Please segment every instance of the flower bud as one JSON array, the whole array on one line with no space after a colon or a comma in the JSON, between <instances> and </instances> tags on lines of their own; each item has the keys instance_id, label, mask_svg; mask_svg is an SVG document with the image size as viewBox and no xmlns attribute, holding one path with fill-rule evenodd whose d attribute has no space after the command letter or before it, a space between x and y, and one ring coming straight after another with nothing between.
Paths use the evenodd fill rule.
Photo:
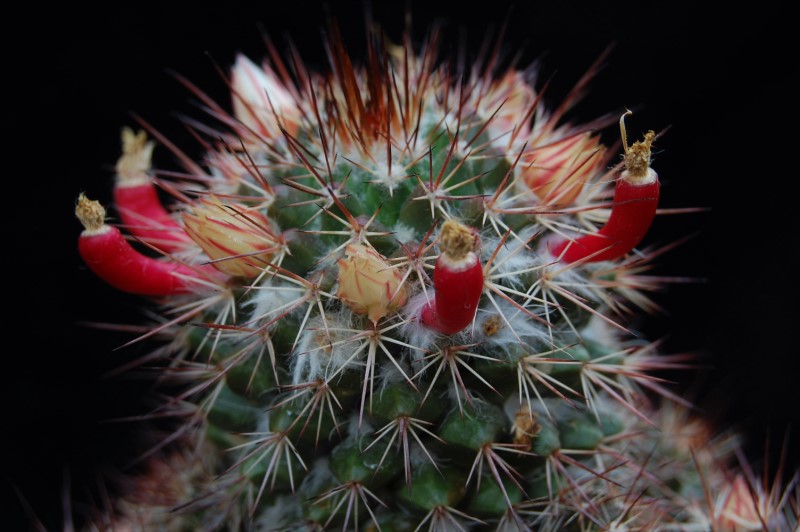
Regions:
<instances>
[{"instance_id":1,"label":"flower bud","mask_svg":"<svg viewBox=\"0 0 800 532\"><path fill-rule=\"evenodd\" d=\"M486 118L492 117L487 129L489 136L496 144L504 147L508 144L512 134L518 141L526 139L531 132L529 111L536 101L536 94L521 72L508 71L501 80L499 80L491 85L491 89L485 96L480 99L478 110L480 116Z\"/></svg>"},{"instance_id":2,"label":"flower bud","mask_svg":"<svg viewBox=\"0 0 800 532\"><path fill-rule=\"evenodd\" d=\"M259 134L268 137L274 137L280 135L279 124L291 132L295 131L299 118L299 111L291 95L271 69L263 69L254 63L244 55L238 55L232 73L233 107L234 117L250 129Z\"/></svg>"},{"instance_id":3,"label":"flower bud","mask_svg":"<svg viewBox=\"0 0 800 532\"><path fill-rule=\"evenodd\" d=\"M271 221L259 212L240 204L223 202L212 196L200 200L192 210L183 214L186 232L206 253L214 261L213 266L219 270L230 275L248 278L254 278L261 274L264 268L282 246L281 238L273 230Z\"/></svg>"},{"instance_id":4,"label":"flower bud","mask_svg":"<svg viewBox=\"0 0 800 532\"><path fill-rule=\"evenodd\" d=\"M522 182L540 199L542 204L558 207L570 205L580 193L588 181L599 172L605 163L604 154L605 148L599 143L599 138L588 133L569 136L545 146L534 148L524 154L518 166L523 171Z\"/></svg>"},{"instance_id":5,"label":"flower bud","mask_svg":"<svg viewBox=\"0 0 800 532\"><path fill-rule=\"evenodd\" d=\"M349 244L345 250L345 257L338 261L339 272L338 279L339 284L338 297L357 314L366 314L372 322L376 322L381 318L405 304L407 297L406 289L402 284L402 275L396 269L392 269L382 256L372 249L362 244Z\"/></svg>"}]
</instances>

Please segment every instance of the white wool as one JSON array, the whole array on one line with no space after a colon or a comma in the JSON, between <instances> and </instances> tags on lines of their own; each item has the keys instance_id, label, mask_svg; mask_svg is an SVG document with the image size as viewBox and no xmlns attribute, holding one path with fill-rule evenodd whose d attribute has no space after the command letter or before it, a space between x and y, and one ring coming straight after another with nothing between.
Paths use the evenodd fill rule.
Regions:
<instances>
[{"instance_id":1,"label":"white wool","mask_svg":"<svg viewBox=\"0 0 800 532\"><path fill-rule=\"evenodd\" d=\"M292 382L296 385L315 379L317 375L323 374L320 367L320 359L315 353L301 353L294 355L292 362Z\"/></svg>"},{"instance_id":2,"label":"white wool","mask_svg":"<svg viewBox=\"0 0 800 532\"><path fill-rule=\"evenodd\" d=\"M387 188L391 192L409 176L406 169L395 161L392 162L391 167L384 161L380 161L371 168L370 172L373 176L372 181ZM385 153L383 151L379 153Z\"/></svg>"},{"instance_id":3,"label":"white wool","mask_svg":"<svg viewBox=\"0 0 800 532\"><path fill-rule=\"evenodd\" d=\"M409 455L409 461L411 465L411 469L413 470L425 464L430 464L432 457L434 460L434 464L439 466L448 461L446 457L440 457L435 455L429 447L428 451L430 456L423 450L412 436L409 436L409 440L413 442L410 446ZM420 436L423 432L418 429L414 429Z\"/></svg>"},{"instance_id":4,"label":"white wool","mask_svg":"<svg viewBox=\"0 0 800 532\"><path fill-rule=\"evenodd\" d=\"M329 467L329 462L327 457L321 457L315 460L301 484L300 492L305 493L319 493L325 490L331 483L334 478Z\"/></svg>"},{"instance_id":5,"label":"white wool","mask_svg":"<svg viewBox=\"0 0 800 532\"><path fill-rule=\"evenodd\" d=\"M504 402L502 407L505 414L508 420L511 424L512 427L516 419L516 415L522 405L524 400L517 392L512 392Z\"/></svg>"},{"instance_id":6,"label":"white wool","mask_svg":"<svg viewBox=\"0 0 800 532\"><path fill-rule=\"evenodd\" d=\"M262 411L258 417L256 429L256 433L266 434L270 432L270 408Z\"/></svg>"},{"instance_id":7,"label":"white wool","mask_svg":"<svg viewBox=\"0 0 800 532\"><path fill-rule=\"evenodd\" d=\"M338 272L338 260L344 256L345 246L341 246L341 244L337 244L336 246L332 246L324 252L324 254L320 257L312 270L308 272L308 276L314 273L325 270L329 272ZM333 251L340 247L339 251Z\"/></svg>"},{"instance_id":8,"label":"white wool","mask_svg":"<svg viewBox=\"0 0 800 532\"><path fill-rule=\"evenodd\" d=\"M479 400L483 399L479 391L473 388L466 387L466 394L464 388L462 388L460 384L452 384L446 388L445 392L448 398L448 404L459 404L463 406L467 404L471 401ZM444 375L440 375L440 379L443 377L452 382L449 369L446 369Z\"/></svg>"},{"instance_id":9,"label":"white wool","mask_svg":"<svg viewBox=\"0 0 800 532\"><path fill-rule=\"evenodd\" d=\"M416 241L416 232L413 228L402 223L398 222L393 229L393 235L396 240L402 243L407 243Z\"/></svg>"},{"instance_id":10,"label":"white wool","mask_svg":"<svg viewBox=\"0 0 800 532\"><path fill-rule=\"evenodd\" d=\"M354 360L347 362L353 353L365 342L367 338L361 338L350 341L345 341L355 334L347 329L351 328L350 311L326 314L327 320L327 328L321 317L315 317L309 320L301 335L292 357L291 371L294 385L316 380L320 378L324 379L333 374L346 364L353 368L364 365L361 361L367 353L367 348L362 349L361 353Z\"/></svg>"},{"instance_id":11,"label":"white wool","mask_svg":"<svg viewBox=\"0 0 800 532\"><path fill-rule=\"evenodd\" d=\"M504 301L498 301L496 297L497 307L488 302L477 311L474 330L474 340L487 347L490 352L498 349L507 354L513 345L522 343L527 346L532 347L540 344L544 346L549 345L549 332L546 325L534 319L527 313ZM496 333L490 335L486 335L487 320L498 320ZM538 309L534 308L527 310L539 316Z\"/></svg>"},{"instance_id":12,"label":"white wool","mask_svg":"<svg viewBox=\"0 0 800 532\"><path fill-rule=\"evenodd\" d=\"M460 123L457 113L452 111L448 111L444 116L441 124L438 124L431 122L431 128L439 125L449 130L454 134ZM444 111L444 109L441 110Z\"/></svg>"},{"instance_id":13,"label":"white wool","mask_svg":"<svg viewBox=\"0 0 800 532\"><path fill-rule=\"evenodd\" d=\"M374 433L374 429L365 416L361 418L358 412L354 412L347 422L347 438L354 440L359 440L361 436L367 435L371 435ZM371 442L367 439L360 443L364 444L358 446L363 449Z\"/></svg>"},{"instance_id":14,"label":"white wool","mask_svg":"<svg viewBox=\"0 0 800 532\"><path fill-rule=\"evenodd\" d=\"M419 153L413 154L413 158L417 158L428 153L428 147L432 140L431 136L439 133L443 127L449 127L452 125L451 131L455 133L456 117L454 113L448 112L446 108L442 106L440 102L432 98L420 117L420 133L417 137L419 139L414 145L420 149Z\"/></svg>"},{"instance_id":15,"label":"white wool","mask_svg":"<svg viewBox=\"0 0 800 532\"><path fill-rule=\"evenodd\" d=\"M592 290L590 281L588 281L585 274L586 270L585 266L567 267L551 255L543 254L539 258L543 266L541 275L546 275L552 278L547 282L557 284L563 283L566 284L565 289L574 294L590 301L598 301L597 294Z\"/></svg>"},{"instance_id":16,"label":"white wool","mask_svg":"<svg viewBox=\"0 0 800 532\"><path fill-rule=\"evenodd\" d=\"M401 334L406 342L419 348L425 350L435 350L437 341L443 336L433 329L426 326L421 322L421 316L423 308L434 295L434 291L431 287L427 293L421 291L417 294L409 299L403 311L407 320L400 329ZM418 350L413 350L412 355L413 359L418 359L423 356L423 352Z\"/></svg>"},{"instance_id":17,"label":"white wool","mask_svg":"<svg viewBox=\"0 0 800 532\"><path fill-rule=\"evenodd\" d=\"M301 300L305 295L305 291L299 290L300 286L280 280L276 279L271 276L265 276L260 285L252 290L252 294L245 305L252 308L251 319L269 321L277 317L278 314L285 311L277 311L279 308L288 306L293 301ZM306 308L302 304L300 308Z\"/></svg>"},{"instance_id":18,"label":"white wool","mask_svg":"<svg viewBox=\"0 0 800 532\"><path fill-rule=\"evenodd\" d=\"M294 495L283 495L279 496L271 496L271 505L264 505L264 509L258 513L257 521L253 523L255 530L266 531L282 530L291 523L298 523L302 518L301 499Z\"/></svg>"},{"instance_id":19,"label":"white wool","mask_svg":"<svg viewBox=\"0 0 800 532\"><path fill-rule=\"evenodd\" d=\"M500 245L501 239L493 232L483 238L483 243L481 251L482 261L486 264L496 250L497 254L491 264L490 277L495 275L502 276L497 278L498 283L517 288L522 287L522 276L532 277L537 275L537 271L530 271L542 264L541 258L533 251L535 247L534 242L529 242L534 231L534 227L528 227L518 234L519 239L510 235L502 246Z\"/></svg>"},{"instance_id":20,"label":"white wool","mask_svg":"<svg viewBox=\"0 0 800 532\"><path fill-rule=\"evenodd\" d=\"M405 361L401 360L396 357L398 364L402 370L402 372L395 364L388 360L385 361L379 366L380 372L377 376L380 380L379 388L382 392L388 385L404 381L407 381L406 376L411 377L413 374Z\"/></svg>"},{"instance_id":21,"label":"white wool","mask_svg":"<svg viewBox=\"0 0 800 532\"><path fill-rule=\"evenodd\" d=\"M616 328L612 326L606 321L593 314L588 323L580 332L581 337L596 342L613 350L618 351L624 349L620 339L620 331Z\"/></svg>"}]
</instances>

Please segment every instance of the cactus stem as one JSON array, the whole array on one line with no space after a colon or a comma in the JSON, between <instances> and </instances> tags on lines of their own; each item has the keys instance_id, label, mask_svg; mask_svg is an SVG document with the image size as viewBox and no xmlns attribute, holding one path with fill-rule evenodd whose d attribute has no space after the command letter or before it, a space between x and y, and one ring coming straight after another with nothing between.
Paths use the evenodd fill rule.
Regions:
<instances>
[{"instance_id":1,"label":"cactus stem","mask_svg":"<svg viewBox=\"0 0 800 532\"><path fill-rule=\"evenodd\" d=\"M478 194L453 196L454 191L462 187L466 187L484 177L486 173L481 173L451 184L451 180L455 177L476 150L472 149L463 154L463 158L457 161L450 171L445 176L445 171L450 165L451 159L459 142L460 123L454 134L446 157L441 166L439 173L434 178L433 153L433 147L429 146L427 154L428 160L428 178L427 183L420 174L415 175L420 187L425 193L411 199L414 201L428 201L432 220L436 220L436 211L440 212L446 220L450 218L448 211L444 206L442 202L483 198Z\"/></svg>"},{"instance_id":2,"label":"cactus stem","mask_svg":"<svg viewBox=\"0 0 800 532\"><path fill-rule=\"evenodd\" d=\"M564 262L592 262L618 259L628 253L641 242L655 217L660 191L658 176L650 166L651 146L656 134L650 130L643 139L628 147L624 118L633 113L626 111L620 119L620 128L624 150L624 162L625 168L616 184L611 214L607 223L596 233L584 235L576 239L558 242L550 252Z\"/></svg>"}]
</instances>

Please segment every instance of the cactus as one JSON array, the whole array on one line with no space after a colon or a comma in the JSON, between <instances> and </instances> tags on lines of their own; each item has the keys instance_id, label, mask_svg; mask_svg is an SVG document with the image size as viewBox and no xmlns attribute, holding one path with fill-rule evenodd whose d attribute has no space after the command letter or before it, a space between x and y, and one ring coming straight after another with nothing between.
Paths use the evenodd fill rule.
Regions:
<instances>
[{"instance_id":1,"label":"cactus","mask_svg":"<svg viewBox=\"0 0 800 532\"><path fill-rule=\"evenodd\" d=\"M735 437L714 435L657 373L691 366L690 356L658 354L658 345L638 339L625 325L631 313L652 310L648 292L658 285L647 273L660 250L638 249L656 213L660 181L651 166L652 131L629 145L624 113L619 121L623 158L604 146L594 128L615 125L616 119L595 121L590 127L566 123L562 117L581 95L578 89L554 110L546 108L535 85L516 69L499 70L496 55L465 73L438 61L435 34L423 46L389 45L372 33L364 66L351 61L334 27L329 41L330 73L310 73L293 53L287 61L275 53L261 66L240 55L230 73L231 108L211 100L187 81L217 124L197 129L207 153L196 163L149 127L151 135L176 152L186 170L177 182L164 179L150 167L155 143L143 132L124 131L113 193L121 227L108 225L104 207L82 195L75 212L85 227L77 245L88 267L121 291L154 298L165 319L144 336L163 338L160 380L176 391L157 411L180 421L129 492L113 504L116 525L155 529L606 530L790 530L797 525L797 490L763 486L749 469L734 467ZM174 211L160 204L158 185L174 196Z\"/></svg>"}]
</instances>

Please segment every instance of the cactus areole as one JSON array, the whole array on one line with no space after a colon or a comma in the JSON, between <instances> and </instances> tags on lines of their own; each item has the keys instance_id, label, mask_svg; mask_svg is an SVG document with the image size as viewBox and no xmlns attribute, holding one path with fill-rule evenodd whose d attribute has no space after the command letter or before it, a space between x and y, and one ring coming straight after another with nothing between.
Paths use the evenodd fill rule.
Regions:
<instances>
[{"instance_id":1,"label":"cactus areole","mask_svg":"<svg viewBox=\"0 0 800 532\"><path fill-rule=\"evenodd\" d=\"M165 340L142 359L155 365L159 418L174 417L176 429L125 484L132 489L111 499L102 525L128 530L728 530L753 524L755 511L767 530L789 530L798 523L783 500L748 484L730 490L725 479L738 478L726 442L718 443L655 372L690 366L689 355L665 355L626 328L629 312L656 308L647 291L661 287L649 261L661 252L638 248L656 213L660 184L649 163L653 132L629 147L621 119L625 169L620 172L595 129L614 126L616 120L571 124L562 119L579 97L587 77L555 111L547 109L529 70L504 69L498 52L469 67L437 57L438 32L417 49L408 34L398 46L370 27L364 66L348 55L335 25L328 35L329 72L310 72L293 50L286 59L269 44L269 60L259 64L240 56L223 82L231 88L230 102L213 102L201 88L183 79L211 117L186 121L202 148L196 159L151 129L158 146L142 132L123 131L113 209L120 226L108 225L102 206L81 196L75 213L86 228L77 241L80 255L92 272L121 291L154 297L153 309L163 314L141 338ZM151 168L152 149L171 150L182 168Z\"/></svg>"}]
</instances>

